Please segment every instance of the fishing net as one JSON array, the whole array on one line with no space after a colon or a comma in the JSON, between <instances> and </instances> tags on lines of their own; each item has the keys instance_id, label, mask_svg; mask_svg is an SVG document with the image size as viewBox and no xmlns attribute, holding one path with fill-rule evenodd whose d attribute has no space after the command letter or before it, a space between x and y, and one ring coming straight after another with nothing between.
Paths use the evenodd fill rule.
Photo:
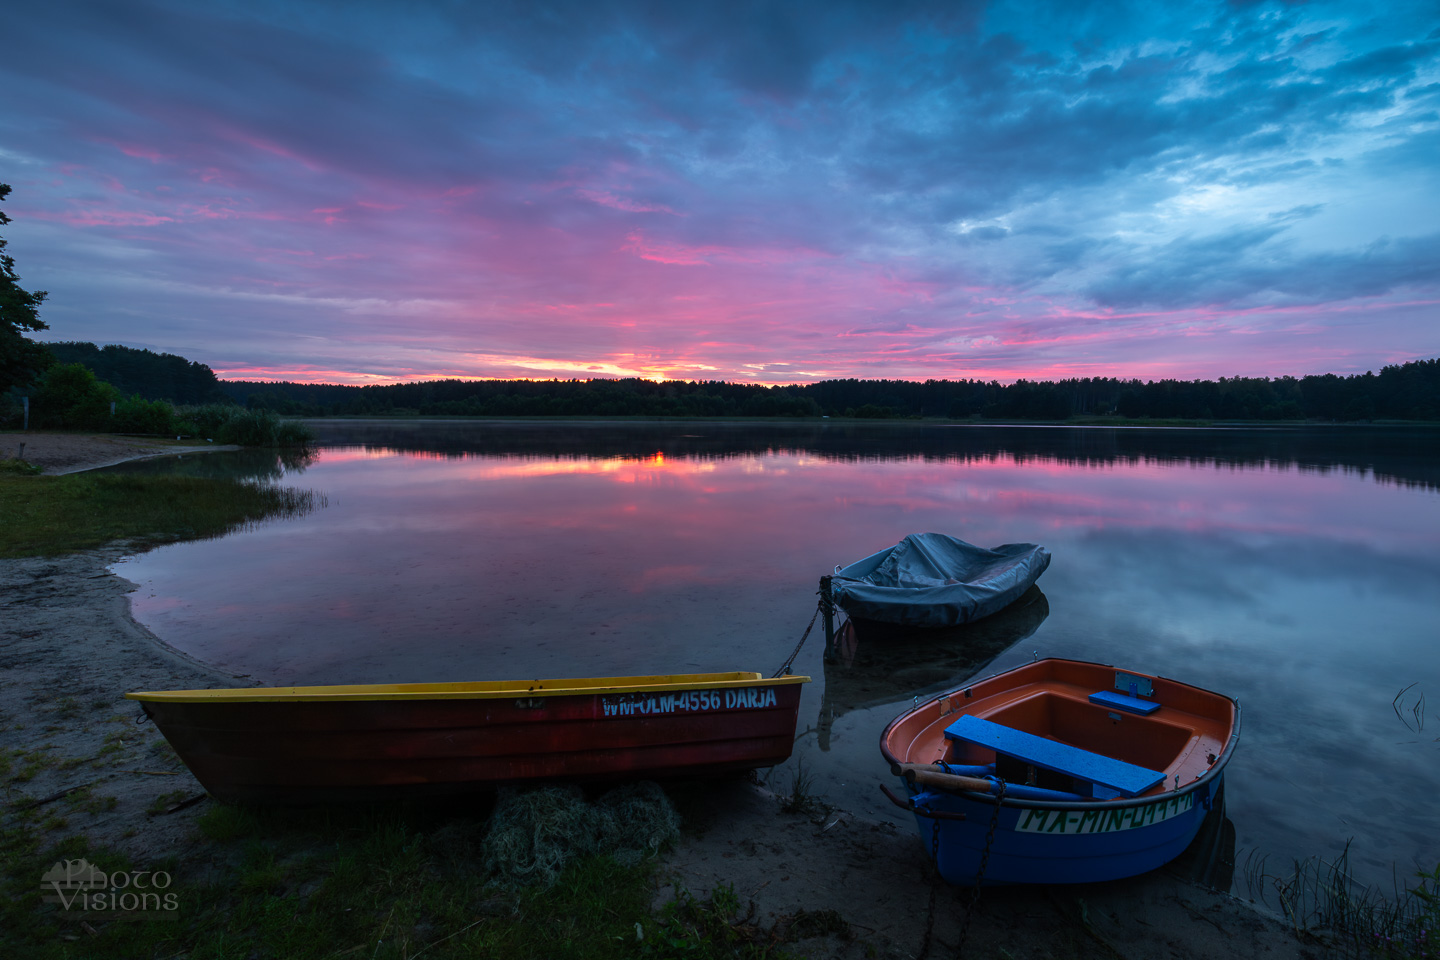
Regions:
<instances>
[{"instance_id":1,"label":"fishing net","mask_svg":"<svg viewBox=\"0 0 1440 960\"><path fill-rule=\"evenodd\" d=\"M656 783L644 782L617 787L589 803L580 789L572 785L543 787L524 791L504 789L498 798L482 848L485 870L505 883L551 886L573 858L605 853L623 865L632 866L678 837L679 819L669 799Z\"/></svg>"}]
</instances>

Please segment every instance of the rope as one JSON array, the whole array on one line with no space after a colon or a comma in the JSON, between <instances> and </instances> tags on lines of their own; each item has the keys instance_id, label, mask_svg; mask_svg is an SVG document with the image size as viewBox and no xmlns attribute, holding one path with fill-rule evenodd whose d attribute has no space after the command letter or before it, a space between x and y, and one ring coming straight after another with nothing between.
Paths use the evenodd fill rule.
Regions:
<instances>
[{"instance_id":1,"label":"rope","mask_svg":"<svg viewBox=\"0 0 1440 960\"><path fill-rule=\"evenodd\" d=\"M795 660L813 628L823 607L823 599L817 606L816 611L796 646L790 655L777 671L772 675L772 679L788 675Z\"/></svg>"}]
</instances>

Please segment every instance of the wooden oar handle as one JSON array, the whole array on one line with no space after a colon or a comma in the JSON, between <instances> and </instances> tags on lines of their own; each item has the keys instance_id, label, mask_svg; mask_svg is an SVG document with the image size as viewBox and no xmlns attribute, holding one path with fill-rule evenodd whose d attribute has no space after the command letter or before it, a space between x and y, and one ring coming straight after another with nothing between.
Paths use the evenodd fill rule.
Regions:
<instances>
[{"instance_id":1,"label":"wooden oar handle","mask_svg":"<svg viewBox=\"0 0 1440 960\"><path fill-rule=\"evenodd\" d=\"M993 792L993 782L985 779L944 773L932 766L912 763L894 763L891 767L893 775L904 777L908 781L944 789L976 791L989 794Z\"/></svg>"}]
</instances>

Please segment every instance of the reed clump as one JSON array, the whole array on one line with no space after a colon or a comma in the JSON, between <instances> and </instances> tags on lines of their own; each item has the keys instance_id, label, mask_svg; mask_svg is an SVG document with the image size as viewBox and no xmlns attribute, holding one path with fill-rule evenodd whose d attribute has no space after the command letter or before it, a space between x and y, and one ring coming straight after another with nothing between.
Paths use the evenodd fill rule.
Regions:
<instances>
[{"instance_id":1,"label":"reed clump","mask_svg":"<svg viewBox=\"0 0 1440 960\"><path fill-rule=\"evenodd\" d=\"M1272 873L1265 858L1252 858L1244 870L1251 895L1268 904L1274 900L1298 935L1319 935L1347 940L1361 952L1396 960L1422 960L1440 955L1440 868L1417 872L1415 885L1398 885L1391 895L1359 883L1353 879L1348 863L1349 842L1335 860L1314 857L1294 861L1288 869Z\"/></svg>"},{"instance_id":2,"label":"reed clump","mask_svg":"<svg viewBox=\"0 0 1440 960\"><path fill-rule=\"evenodd\" d=\"M250 409L228 404L209 404L175 408L175 415L182 433L204 437L223 443L251 447L277 447L282 448L307 447L314 443L314 436L308 427L298 421L282 419L272 411L261 409Z\"/></svg>"}]
</instances>

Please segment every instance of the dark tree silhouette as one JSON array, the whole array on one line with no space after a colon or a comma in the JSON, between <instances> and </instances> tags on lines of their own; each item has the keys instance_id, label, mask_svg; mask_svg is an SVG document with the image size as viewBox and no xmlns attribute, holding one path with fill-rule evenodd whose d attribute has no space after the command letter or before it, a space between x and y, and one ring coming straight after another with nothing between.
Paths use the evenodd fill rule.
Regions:
<instances>
[{"instance_id":1,"label":"dark tree silhouette","mask_svg":"<svg viewBox=\"0 0 1440 960\"><path fill-rule=\"evenodd\" d=\"M3 252L8 242L0 236L0 395L13 387L26 385L53 362L53 356L42 346L26 338L25 333L46 330L47 326L39 317L37 309L46 296L45 291L29 292L19 286L13 258ZM0 203L12 192L9 184L0 184ZM0 227L10 223L10 219L0 209Z\"/></svg>"}]
</instances>

